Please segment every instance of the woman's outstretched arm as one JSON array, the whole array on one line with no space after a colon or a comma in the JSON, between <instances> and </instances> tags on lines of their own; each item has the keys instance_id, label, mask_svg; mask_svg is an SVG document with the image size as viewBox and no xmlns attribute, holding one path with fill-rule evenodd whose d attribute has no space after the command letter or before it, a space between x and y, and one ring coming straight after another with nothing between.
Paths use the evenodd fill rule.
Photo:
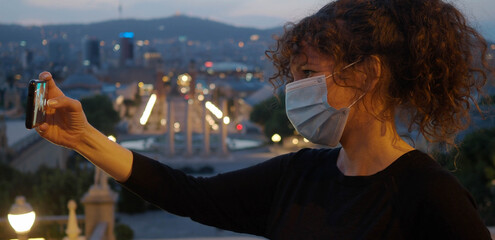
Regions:
<instances>
[{"instance_id":1,"label":"woman's outstretched arm","mask_svg":"<svg viewBox=\"0 0 495 240\"><path fill-rule=\"evenodd\" d=\"M44 72L39 75L39 79L47 81L48 89L48 101L46 121L36 129L42 137L55 144L75 150L87 159L110 175L118 181L123 182L127 180L131 173L133 157L131 152L118 144L110 140L104 135L88 123L80 102L65 96L62 91L58 88L49 72Z\"/></svg>"}]
</instances>

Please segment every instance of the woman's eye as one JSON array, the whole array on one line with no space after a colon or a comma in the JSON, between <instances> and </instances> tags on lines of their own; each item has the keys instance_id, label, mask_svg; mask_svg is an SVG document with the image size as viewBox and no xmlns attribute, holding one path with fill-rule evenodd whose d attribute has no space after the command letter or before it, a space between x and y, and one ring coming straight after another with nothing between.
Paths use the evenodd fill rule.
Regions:
<instances>
[{"instance_id":1,"label":"woman's eye","mask_svg":"<svg viewBox=\"0 0 495 240\"><path fill-rule=\"evenodd\" d=\"M306 77L311 77L315 72L316 71L310 70L302 70L303 75Z\"/></svg>"}]
</instances>

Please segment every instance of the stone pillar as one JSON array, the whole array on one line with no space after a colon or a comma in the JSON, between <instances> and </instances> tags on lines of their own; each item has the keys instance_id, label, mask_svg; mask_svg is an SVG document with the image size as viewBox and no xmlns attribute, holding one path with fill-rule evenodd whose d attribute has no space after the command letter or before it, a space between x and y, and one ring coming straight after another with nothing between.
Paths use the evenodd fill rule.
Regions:
<instances>
[{"instance_id":1,"label":"stone pillar","mask_svg":"<svg viewBox=\"0 0 495 240\"><path fill-rule=\"evenodd\" d=\"M174 156L175 154L175 132L174 125L175 117L173 100L169 98L168 103L168 129L169 145L168 152L169 150L168 155L170 156Z\"/></svg>"},{"instance_id":2,"label":"stone pillar","mask_svg":"<svg viewBox=\"0 0 495 240\"><path fill-rule=\"evenodd\" d=\"M66 231L67 237L64 238L64 240L79 240L80 238L79 234L81 233L79 226L78 228L76 213L77 203L73 200L68 201L69 216Z\"/></svg>"},{"instance_id":3,"label":"stone pillar","mask_svg":"<svg viewBox=\"0 0 495 240\"><path fill-rule=\"evenodd\" d=\"M202 115L203 129L204 139L203 144L204 142L203 151L203 155L207 157L208 156L210 155L210 127L208 121L206 121L207 110L205 102L203 105L202 103L203 110Z\"/></svg>"},{"instance_id":4,"label":"stone pillar","mask_svg":"<svg viewBox=\"0 0 495 240\"><path fill-rule=\"evenodd\" d=\"M193 130L192 121L192 114L194 99L190 98L192 99L186 101L186 155L187 157L191 157L193 155L192 142L192 128Z\"/></svg>"},{"instance_id":5,"label":"stone pillar","mask_svg":"<svg viewBox=\"0 0 495 240\"><path fill-rule=\"evenodd\" d=\"M102 171L100 170L95 172L96 175L102 174L98 177L95 175L95 184L90 189L83 197L81 201L85 208L85 230L86 238L89 239L100 222L106 223L107 228L104 235L106 240L115 240L114 232L115 212L115 205L117 198L117 194L110 189L107 182L109 177Z\"/></svg>"},{"instance_id":6,"label":"stone pillar","mask_svg":"<svg viewBox=\"0 0 495 240\"><path fill-rule=\"evenodd\" d=\"M227 124L224 124L223 119L220 120L221 132L221 153L224 155L228 155L227 140ZM221 110L223 114L223 118L224 117L228 116L227 101L226 99L222 99L220 105L221 103Z\"/></svg>"}]
</instances>

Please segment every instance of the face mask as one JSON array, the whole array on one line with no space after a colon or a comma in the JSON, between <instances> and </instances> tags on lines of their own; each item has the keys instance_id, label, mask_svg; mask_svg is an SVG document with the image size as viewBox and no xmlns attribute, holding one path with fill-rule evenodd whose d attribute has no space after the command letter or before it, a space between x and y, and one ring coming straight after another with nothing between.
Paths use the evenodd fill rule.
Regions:
<instances>
[{"instance_id":1,"label":"face mask","mask_svg":"<svg viewBox=\"0 0 495 240\"><path fill-rule=\"evenodd\" d=\"M329 105L327 101L327 90L326 79L333 75L326 76L322 75L299 80L286 85L286 110L288 118L298 132L304 137L313 143L335 147L338 145L343 132L350 109L354 104L362 98L365 94L362 95L347 107L338 110ZM355 62L343 68L347 68L355 64Z\"/></svg>"}]
</instances>

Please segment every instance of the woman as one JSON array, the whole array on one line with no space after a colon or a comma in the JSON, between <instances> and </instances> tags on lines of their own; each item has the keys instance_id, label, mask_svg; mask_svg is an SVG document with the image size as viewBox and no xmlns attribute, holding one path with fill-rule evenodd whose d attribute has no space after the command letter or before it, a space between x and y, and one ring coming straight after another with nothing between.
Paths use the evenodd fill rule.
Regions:
<instances>
[{"instance_id":1,"label":"woman","mask_svg":"<svg viewBox=\"0 0 495 240\"><path fill-rule=\"evenodd\" d=\"M56 144L74 149L140 196L166 210L202 223L230 230L264 236L271 239L491 239L479 216L473 199L451 174L442 169L435 161L400 138L394 121L399 115L411 128L416 127L429 141L451 143L456 133L465 127L473 95L484 85L488 68L485 57L486 43L476 31L467 25L462 14L451 5L438 0L339 0L325 6L313 15L287 27L276 48L267 52L279 71L272 79L275 85L286 83L287 116L299 132L313 142L334 147L339 143L343 147L328 149L306 149L280 156L255 166L209 178L194 178L126 149L112 142L88 124L78 101L65 97L47 72L41 73L40 78L48 81L50 114L47 121L37 129L40 135ZM474 68L475 57L481 60L481 69Z\"/></svg>"}]
</instances>

